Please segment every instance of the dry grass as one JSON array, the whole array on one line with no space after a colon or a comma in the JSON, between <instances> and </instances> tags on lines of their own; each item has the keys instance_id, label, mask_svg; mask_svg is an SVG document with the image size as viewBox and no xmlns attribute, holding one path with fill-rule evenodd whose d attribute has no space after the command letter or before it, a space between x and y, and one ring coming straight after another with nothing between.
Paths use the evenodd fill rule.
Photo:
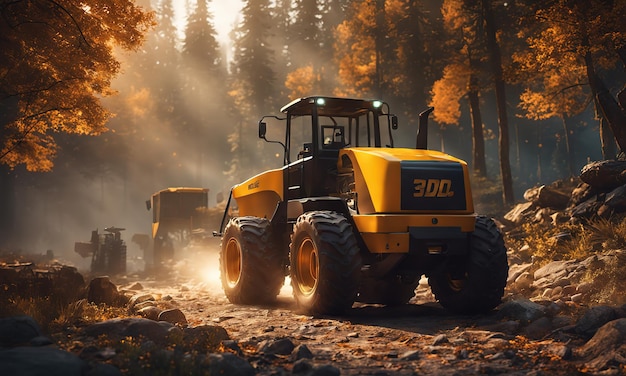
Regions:
<instances>
[{"instance_id":1,"label":"dry grass","mask_svg":"<svg viewBox=\"0 0 626 376\"><path fill-rule=\"evenodd\" d=\"M515 238L508 238L507 243L510 248L517 249L526 248L526 253L520 256L524 257L529 256L541 266L551 261L558 260L582 259L606 250L626 249L626 222L621 218L609 219L597 218L584 223L575 224L567 223L557 226L548 225L540 223L526 223L521 226L522 235Z\"/></svg>"}]
</instances>

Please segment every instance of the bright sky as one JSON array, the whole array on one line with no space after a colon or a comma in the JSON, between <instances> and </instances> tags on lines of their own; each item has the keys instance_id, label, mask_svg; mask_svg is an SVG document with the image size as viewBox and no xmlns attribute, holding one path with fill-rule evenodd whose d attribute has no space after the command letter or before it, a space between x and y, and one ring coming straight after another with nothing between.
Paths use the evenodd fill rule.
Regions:
<instances>
[{"instance_id":1,"label":"bright sky","mask_svg":"<svg viewBox=\"0 0 626 376\"><path fill-rule=\"evenodd\" d=\"M218 41L223 45L230 42L228 34L230 33L243 5L243 0L209 0L209 10L211 14L214 25L218 34ZM181 33L186 23L188 9L195 9L196 0L174 0L173 3L175 11L175 21Z\"/></svg>"}]
</instances>

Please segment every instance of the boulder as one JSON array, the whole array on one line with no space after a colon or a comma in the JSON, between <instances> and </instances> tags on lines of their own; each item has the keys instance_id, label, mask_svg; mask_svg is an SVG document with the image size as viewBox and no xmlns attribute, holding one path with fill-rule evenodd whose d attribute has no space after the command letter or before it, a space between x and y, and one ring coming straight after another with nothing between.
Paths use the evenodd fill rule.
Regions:
<instances>
[{"instance_id":1,"label":"boulder","mask_svg":"<svg viewBox=\"0 0 626 376\"><path fill-rule=\"evenodd\" d=\"M0 320L0 347L11 347L26 344L35 338L42 336L42 333L39 325L31 316L17 316L1 319Z\"/></svg>"},{"instance_id":2,"label":"boulder","mask_svg":"<svg viewBox=\"0 0 626 376\"><path fill-rule=\"evenodd\" d=\"M570 196L559 191L551 187L544 185L531 188L524 193L524 197L526 200L531 202L536 206L543 208L550 208L558 210L561 210L566 208L570 199Z\"/></svg>"},{"instance_id":3,"label":"boulder","mask_svg":"<svg viewBox=\"0 0 626 376\"><path fill-rule=\"evenodd\" d=\"M603 160L590 163L583 167L579 179L593 187L605 190L611 190L620 186L626 184L626 161L610 160Z\"/></svg>"},{"instance_id":4,"label":"boulder","mask_svg":"<svg viewBox=\"0 0 626 376\"><path fill-rule=\"evenodd\" d=\"M92 279L89 283L87 289L87 298L89 302L100 304L104 304L112 306L116 306L120 305L122 298L121 294L119 293L116 285L110 281L109 276L100 276Z\"/></svg>"},{"instance_id":5,"label":"boulder","mask_svg":"<svg viewBox=\"0 0 626 376\"><path fill-rule=\"evenodd\" d=\"M45 347L16 347L9 349L0 351L0 363L3 375L20 376L33 376L38 375L55 376L78 375L86 374L88 368L88 364L77 356L69 352L53 348Z\"/></svg>"}]
</instances>

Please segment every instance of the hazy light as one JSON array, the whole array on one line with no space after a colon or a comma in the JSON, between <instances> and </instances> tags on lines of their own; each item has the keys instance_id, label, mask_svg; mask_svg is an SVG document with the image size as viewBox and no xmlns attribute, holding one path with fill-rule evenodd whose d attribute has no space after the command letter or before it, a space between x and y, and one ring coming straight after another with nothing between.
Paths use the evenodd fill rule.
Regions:
<instances>
[{"instance_id":1,"label":"hazy light","mask_svg":"<svg viewBox=\"0 0 626 376\"><path fill-rule=\"evenodd\" d=\"M378 100L374 100L376 101L373 101L373 107L376 108L380 108L382 106L382 102Z\"/></svg>"},{"instance_id":2,"label":"hazy light","mask_svg":"<svg viewBox=\"0 0 626 376\"><path fill-rule=\"evenodd\" d=\"M323 98L317 98L316 103L317 105L321 106L325 105L325 99Z\"/></svg>"}]
</instances>

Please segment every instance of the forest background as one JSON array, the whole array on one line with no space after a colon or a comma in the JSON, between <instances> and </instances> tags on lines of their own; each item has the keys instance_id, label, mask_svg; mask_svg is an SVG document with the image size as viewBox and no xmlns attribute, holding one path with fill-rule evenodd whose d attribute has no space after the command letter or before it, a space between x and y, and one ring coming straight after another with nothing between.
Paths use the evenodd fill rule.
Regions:
<instances>
[{"instance_id":1,"label":"forest background","mask_svg":"<svg viewBox=\"0 0 626 376\"><path fill-rule=\"evenodd\" d=\"M0 0L0 249L70 252L75 241L87 241L91 230L113 225L128 228L126 235L150 231L151 213L146 211L145 202L153 192L172 186L193 186L210 188L210 205L215 205L218 192L227 193L231 186L258 172L282 165L281 149L257 139L257 121L262 115L276 114L283 105L296 98L313 94L384 99L399 117L400 127L395 136L398 146L414 147L418 112L434 105L429 146L469 161L474 183L496 189L503 200L499 207L503 213L531 186L573 176L590 160L613 159L623 147L626 127L621 91L626 81L624 66L626 59L626 0L509 0L246 0L226 42L218 38L211 9L212 0L184 1L188 13L183 25L176 23L176 0L85 0L78 5L70 0ZM284 129L270 129L271 138L281 139Z\"/></svg>"}]
</instances>

